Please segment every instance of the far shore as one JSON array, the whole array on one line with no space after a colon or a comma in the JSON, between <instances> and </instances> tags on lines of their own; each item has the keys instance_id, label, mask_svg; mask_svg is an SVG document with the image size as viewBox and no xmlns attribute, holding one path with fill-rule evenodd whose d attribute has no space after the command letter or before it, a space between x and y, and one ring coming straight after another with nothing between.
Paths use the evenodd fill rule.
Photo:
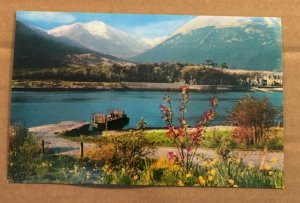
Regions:
<instances>
[{"instance_id":1,"label":"far shore","mask_svg":"<svg viewBox=\"0 0 300 203\"><path fill-rule=\"evenodd\" d=\"M72 81L50 80L13 80L12 87L12 91L126 91L130 90L131 91L180 91L180 87L184 84L182 83L157 83L135 82L90 82ZM283 88L279 86L273 87L244 87L237 85L189 85L190 91L201 92L231 92L235 91L238 92L243 92L250 91L248 92L259 91L266 92L279 91L283 91Z\"/></svg>"}]
</instances>

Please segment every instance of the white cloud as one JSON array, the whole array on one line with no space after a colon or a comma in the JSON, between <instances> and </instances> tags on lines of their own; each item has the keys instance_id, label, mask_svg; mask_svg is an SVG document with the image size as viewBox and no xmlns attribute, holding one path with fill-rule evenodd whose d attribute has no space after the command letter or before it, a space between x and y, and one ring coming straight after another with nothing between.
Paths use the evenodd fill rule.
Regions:
<instances>
[{"instance_id":1,"label":"white cloud","mask_svg":"<svg viewBox=\"0 0 300 203\"><path fill-rule=\"evenodd\" d=\"M35 22L54 23L61 23L59 24L67 23L71 23L76 21L76 20L75 16L72 15L67 13L59 12L44 12L26 11L20 11L18 12L17 13L17 18Z\"/></svg>"},{"instance_id":2,"label":"white cloud","mask_svg":"<svg viewBox=\"0 0 300 203\"><path fill-rule=\"evenodd\" d=\"M150 23L145 25L134 27L131 31L131 32L136 34L137 35L146 37L150 38L154 38L162 36L168 35L186 22L186 20L177 20L175 21L163 21L155 23Z\"/></svg>"}]
</instances>

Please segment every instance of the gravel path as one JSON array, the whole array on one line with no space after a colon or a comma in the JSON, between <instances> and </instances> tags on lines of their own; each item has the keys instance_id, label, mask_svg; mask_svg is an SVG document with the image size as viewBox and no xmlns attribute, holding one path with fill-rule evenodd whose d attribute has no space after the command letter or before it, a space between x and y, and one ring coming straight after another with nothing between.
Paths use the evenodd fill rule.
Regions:
<instances>
[{"instance_id":1,"label":"gravel path","mask_svg":"<svg viewBox=\"0 0 300 203\"><path fill-rule=\"evenodd\" d=\"M260 167L260 163L264 156L264 152L262 151L234 151L233 153L237 158L241 158L246 165L250 163L255 165ZM282 152L267 152L265 156L265 161L264 163L278 169L283 169L284 161L284 153ZM211 159L219 158L218 154L212 149L207 149L199 148L196 153L196 155L194 161L196 163L202 164L200 163L203 162L203 157ZM169 151L170 152L174 152L172 153L177 154L177 149L173 147L158 147L153 156L151 157L156 158L157 158L161 156L168 156ZM276 163L275 163L271 161L275 161L276 159Z\"/></svg>"},{"instance_id":2,"label":"gravel path","mask_svg":"<svg viewBox=\"0 0 300 203\"><path fill-rule=\"evenodd\" d=\"M57 124L52 124L35 127L29 128L29 132L34 132L40 139L45 141L45 147L52 150L57 154L63 154L75 156L80 156L80 143L68 140L58 136L58 134L77 125L82 124L82 122L65 121ZM259 166L261 161L264 157L262 151L236 151L232 153L237 157L241 158L245 164L251 163ZM275 168L283 169L284 160L284 156L283 152L267 152L265 156L265 163L270 165ZM203 156L210 159L219 158L215 150L199 148L196 153L197 156L195 157L194 162L200 164L203 160L199 157ZM150 157L157 158L161 156L167 156L169 152L174 152L176 155L177 149L173 147L158 147L154 154ZM84 143L84 154L89 148L95 147L95 143ZM275 164L271 161L275 159L277 161Z\"/></svg>"},{"instance_id":3,"label":"gravel path","mask_svg":"<svg viewBox=\"0 0 300 203\"><path fill-rule=\"evenodd\" d=\"M29 128L29 132L31 132L35 133L40 140L44 140L45 142L45 148L51 149L55 154L63 154L75 156L80 156L80 143L68 140L61 137L58 134L67 130L79 124L82 124L82 122L65 121L57 124L52 124L35 127ZM89 149L95 146L95 144L91 143L84 143L84 152L85 152Z\"/></svg>"}]
</instances>

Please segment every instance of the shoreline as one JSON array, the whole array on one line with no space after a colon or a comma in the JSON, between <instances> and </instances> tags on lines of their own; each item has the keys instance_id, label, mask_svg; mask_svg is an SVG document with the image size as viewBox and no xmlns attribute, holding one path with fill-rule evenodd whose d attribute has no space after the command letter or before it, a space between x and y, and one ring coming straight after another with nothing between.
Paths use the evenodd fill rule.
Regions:
<instances>
[{"instance_id":1,"label":"shoreline","mask_svg":"<svg viewBox=\"0 0 300 203\"><path fill-rule=\"evenodd\" d=\"M47 91L180 91L180 87L184 84L182 83L157 83L135 82L117 82L113 83L103 82L89 82L67 81L60 81L46 80L42 81L38 80L37 81L25 80L21 81L17 80L13 80L12 87L12 91L34 91L38 92ZM255 92L259 91L264 92L282 92L284 88L280 87L242 87L238 85L190 85L188 89L192 92Z\"/></svg>"}]
</instances>

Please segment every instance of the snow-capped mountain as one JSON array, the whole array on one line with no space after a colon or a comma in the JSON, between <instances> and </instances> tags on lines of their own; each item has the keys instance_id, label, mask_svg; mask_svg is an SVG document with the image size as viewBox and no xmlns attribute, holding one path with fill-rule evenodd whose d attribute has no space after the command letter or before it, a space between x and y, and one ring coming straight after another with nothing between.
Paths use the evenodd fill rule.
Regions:
<instances>
[{"instance_id":1,"label":"snow-capped mountain","mask_svg":"<svg viewBox=\"0 0 300 203\"><path fill-rule=\"evenodd\" d=\"M101 54L97 52L82 48L71 46L61 42L55 38L47 34L44 30L38 29L35 27L26 25L20 21L16 21L16 30L14 52L14 66L15 70L20 69L37 69L50 68L57 67L55 68L70 67L101 67L102 64L106 64L133 65L133 64L110 55Z\"/></svg>"},{"instance_id":2,"label":"snow-capped mountain","mask_svg":"<svg viewBox=\"0 0 300 203\"><path fill-rule=\"evenodd\" d=\"M122 31L115 28L100 21L93 21L86 23L73 23L75 24L61 26L48 31L48 34L53 36L62 40L67 39L66 43L70 43L70 40L82 47L95 51L102 53L111 55L122 58L126 58L134 56L140 54L156 45L157 41L139 37Z\"/></svg>"},{"instance_id":3,"label":"snow-capped mountain","mask_svg":"<svg viewBox=\"0 0 300 203\"><path fill-rule=\"evenodd\" d=\"M281 48L281 23L279 18L255 18L233 17L221 17L199 16L186 23L180 27L161 43L149 50L129 59L136 62L146 62L175 61L191 63L201 63L208 59L221 63L225 62L231 67L236 67L252 69L282 69Z\"/></svg>"}]
</instances>

